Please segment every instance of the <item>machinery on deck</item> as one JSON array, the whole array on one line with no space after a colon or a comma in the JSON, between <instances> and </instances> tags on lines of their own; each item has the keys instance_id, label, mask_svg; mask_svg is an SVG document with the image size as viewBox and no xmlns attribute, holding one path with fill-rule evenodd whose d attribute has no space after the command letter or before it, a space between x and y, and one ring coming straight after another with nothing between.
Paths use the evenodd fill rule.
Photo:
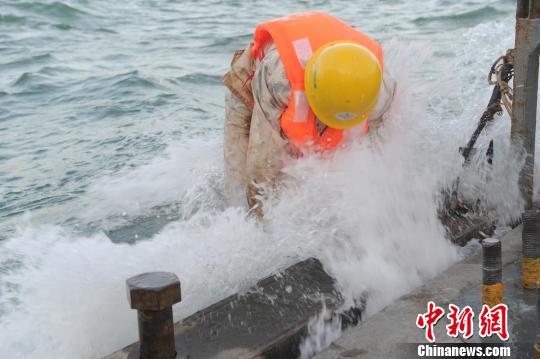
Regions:
<instances>
[{"instance_id":1,"label":"machinery on deck","mask_svg":"<svg viewBox=\"0 0 540 359\"><path fill-rule=\"evenodd\" d=\"M442 201L439 213L439 218L445 227L450 240L459 245L464 245L472 238L483 238L492 233L495 228L495 224L478 198L468 198L460 192L460 178L458 177L453 182L450 187L442 191ZM495 119L495 115L501 114L504 108L513 120L512 104L513 100L513 91L509 84L514 75L514 50L510 48L505 55L498 58L491 67L487 79L489 84L494 86L490 99L473 133L466 146L459 149L464 159L463 165L464 169L470 166L472 156L478 152L474 146L483 130ZM485 153L485 161L489 168L493 164L494 141L491 140Z\"/></svg>"}]
</instances>

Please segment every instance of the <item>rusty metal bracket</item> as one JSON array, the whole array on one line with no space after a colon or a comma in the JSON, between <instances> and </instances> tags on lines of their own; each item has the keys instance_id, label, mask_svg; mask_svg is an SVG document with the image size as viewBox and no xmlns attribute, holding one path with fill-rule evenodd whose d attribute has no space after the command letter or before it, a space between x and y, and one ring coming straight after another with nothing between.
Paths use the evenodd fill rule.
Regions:
<instances>
[{"instance_id":1,"label":"rusty metal bracket","mask_svg":"<svg viewBox=\"0 0 540 359\"><path fill-rule=\"evenodd\" d=\"M532 197L533 193L535 140L539 61L540 49L540 0L517 0L514 66L514 88L513 111L514 117L512 121L511 135L514 145L525 150L525 163L520 173L519 180L520 189L525 202L526 209L531 209L533 205Z\"/></svg>"}]
</instances>

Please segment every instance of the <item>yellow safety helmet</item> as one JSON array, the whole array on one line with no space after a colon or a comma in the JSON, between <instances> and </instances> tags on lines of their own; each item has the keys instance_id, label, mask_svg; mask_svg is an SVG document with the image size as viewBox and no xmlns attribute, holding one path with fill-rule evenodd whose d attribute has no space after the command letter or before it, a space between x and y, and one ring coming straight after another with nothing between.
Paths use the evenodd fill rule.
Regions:
<instances>
[{"instance_id":1,"label":"yellow safety helmet","mask_svg":"<svg viewBox=\"0 0 540 359\"><path fill-rule=\"evenodd\" d=\"M373 53L363 46L352 42L338 41L324 45L316 51L306 65L304 78L306 97L311 108L320 121L332 128L339 129L346 129L357 125L366 120L375 108L382 80L382 71L378 60Z\"/></svg>"}]
</instances>

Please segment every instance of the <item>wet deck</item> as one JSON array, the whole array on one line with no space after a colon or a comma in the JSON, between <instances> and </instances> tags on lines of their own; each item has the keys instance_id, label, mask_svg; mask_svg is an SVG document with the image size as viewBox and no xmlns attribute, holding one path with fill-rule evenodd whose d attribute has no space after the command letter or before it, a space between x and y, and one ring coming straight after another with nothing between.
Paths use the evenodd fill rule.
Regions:
<instances>
[{"instance_id":1,"label":"wet deck","mask_svg":"<svg viewBox=\"0 0 540 359\"><path fill-rule=\"evenodd\" d=\"M432 301L447 310L447 306L451 303L461 306L470 305L477 315L481 304L481 285L482 281L481 254L479 253L453 266L410 293L371 317L359 326L348 330L327 349L317 355L316 359L345 358L405 358L416 357L417 346L404 343L427 343L423 331L417 328L415 324L417 315L426 311L427 302ZM536 296L534 291L522 290L520 277L521 243L521 225L502 237L503 281L506 285L504 299L509 308L508 316L510 337L509 344L512 349L512 358L534 358L533 347L536 331L535 325L536 315ZM446 335L446 320L441 320L436 324L435 333L438 343L463 343L462 338L451 338ZM480 343L482 339L475 335L466 342ZM475 326L475 333L479 332Z\"/></svg>"}]
</instances>

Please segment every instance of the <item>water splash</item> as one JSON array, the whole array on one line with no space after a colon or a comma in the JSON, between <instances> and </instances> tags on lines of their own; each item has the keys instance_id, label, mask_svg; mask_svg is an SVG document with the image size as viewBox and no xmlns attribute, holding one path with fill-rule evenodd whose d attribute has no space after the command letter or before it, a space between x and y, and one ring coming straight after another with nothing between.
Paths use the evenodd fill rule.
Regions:
<instances>
[{"instance_id":1,"label":"water splash","mask_svg":"<svg viewBox=\"0 0 540 359\"><path fill-rule=\"evenodd\" d=\"M302 340L299 350L300 350L300 359L307 359L311 358L316 354L327 347L341 335L341 321L339 316L334 315L325 306L315 318L312 318L308 324L308 336Z\"/></svg>"}]
</instances>

